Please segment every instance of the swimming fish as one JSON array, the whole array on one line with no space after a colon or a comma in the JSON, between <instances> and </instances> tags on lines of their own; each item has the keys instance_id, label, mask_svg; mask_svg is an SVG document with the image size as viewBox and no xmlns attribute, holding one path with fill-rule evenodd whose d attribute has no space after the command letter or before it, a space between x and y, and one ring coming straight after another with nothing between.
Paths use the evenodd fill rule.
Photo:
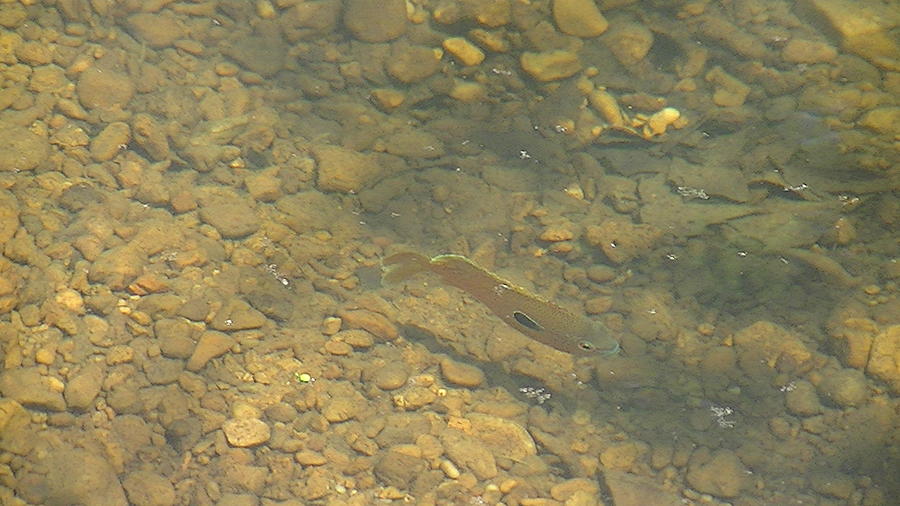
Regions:
<instances>
[{"instance_id":1,"label":"swimming fish","mask_svg":"<svg viewBox=\"0 0 900 506\"><path fill-rule=\"evenodd\" d=\"M580 356L598 354L610 355L619 352L620 346L603 325L584 316L578 316L515 285L482 268L464 256L448 254L436 256L430 259L416 253L404 252L395 254L383 259L382 263L385 268L382 279L388 283L401 281L421 272L430 272L436 274L447 284L465 291L486 306L510 326L532 339L561 351Z\"/></svg>"}]
</instances>

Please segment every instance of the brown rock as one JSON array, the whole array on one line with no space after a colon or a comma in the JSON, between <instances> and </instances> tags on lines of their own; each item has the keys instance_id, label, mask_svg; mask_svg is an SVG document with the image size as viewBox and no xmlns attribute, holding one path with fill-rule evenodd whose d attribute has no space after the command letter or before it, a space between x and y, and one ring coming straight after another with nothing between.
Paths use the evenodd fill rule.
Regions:
<instances>
[{"instance_id":1,"label":"brown rock","mask_svg":"<svg viewBox=\"0 0 900 506\"><path fill-rule=\"evenodd\" d=\"M448 429L441 432L441 441L448 457L456 466L471 471L479 480L488 480L497 476L498 472L494 455L477 439L454 429Z\"/></svg>"},{"instance_id":2,"label":"brown rock","mask_svg":"<svg viewBox=\"0 0 900 506\"><path fill-rule=\"evenodd\" d=\"M396 340L399 336L399 332L394 324L381 314L366 310L347 310L337 313L348 327L364 329L380 339L388 341Z\"/></svg>"},{"instance_id":3,"label":"brown rock","mask_svg":"<svg viewBox=\"0 0 900 506\"><path fill-rule=\"evenodd\" d=\"M261 420L254 418L247 418L237 419L233 418L226 421L222 424L222 429L230 445L241 448L257 446L268 441L271 436L271 430L269 426Z\"/></svg>"},{"instance_id":4,"label":"brown rock","mask_svg":"<svg viewBox=\"0 0 900 506\"><path fill-rule=\"evenodd\" d=\"M425 79L436 73L440 68L441 64L440 59L431 47L403 44L398 43L393 46L390 57L386 64L386 69L389 75L404 83L414 83Z\"/></svg>"},{"instance_id":5,"label":"brown rock","mask_svg":"<svg viewBox=\"0 0 900 506\"><path fill-rule=\"evenodd\" d=\"M617 23L603 39L604 42L619 62L626 67L630 67L643 60L652 46L654 41L653 33L642 24L630 22Z\"/></svg>"},{"instance_id":6,"label":"brown rock","mask_svg":"<svg viewBox=\"0 0 900 506\"><path fill-rule=\"evenodd\" d=\"M94 283L101 283L113 290L121 290L126 288L142 271L145 259L135 248L125 245L104 251L93 263L88 272L88 280Z\"/></svg>"},{"instance_id":7,"label":"brown rock","mask_svg":"<svg viewBox=\"0 0 900 506\"><path fill-rule=\"evenodd\" d=\"M425 462L421 459L398 451L392 451L390 450L385 452L375 465L373 471L376 477L387 485L403 490L408 488L415 478L426 470Z\"/></svg>"},{"instance_id":8,"label":"brown rock","mask_svg":"<svg viewBox=\"0 0 900 506\"><path fill-rule=\"evenodd\" d=\"M99 362L91 362L84 367L71 378L66 385L64 392L64 396L68 406L71 409L84 411L92 407L94 400L100 392L105 375L103 367Z\"/></svg>"},{"instance_id":9,"label":"brown rock","mask_svg":"<svg viewBox=\"0 0 900 506\"><path fill-rule=\"evenodd\" d=\"M346 0L344 4L344 24L354 37L361 41L375 43L386 42L394 39L404 34L407 28L407 21L406 4L404 0Z\"/></svg>"},{"instance_id":10,"label":"brown rock","mask_svg":"<svg viewBox=\"0 0 900 506\"><path fill-rule=\"evenodd\" d=\"M186 33L186 31L181 22L172 15L168 13L161 14L151 13L138 13L127 18L126 24L139 40L146 42L150 46L156 48L166 47L172 45L175 41L184 37Z\"/></svg>"},{"instance_id":11,"label":"brown rock","mask_svg":"<svg viewBox=\"0 0 900 506\"><path fill-rule=\"evenodd\" d=\"M0 128L0 172L11 172L28 171L37 167L49 157L49 145L48 140L22 127L13 127L11 128Z\"/></svg>"},{"instance_id":12,"label":"brown rock","mask_svg":"<svg viewBox=\"0 0 900 506\"><path fill-rule=\"evenodd\" d=\"M171 482L163 476L152 471L144 470L140 470L131 473L124 479L123 486L131 505L136 506L167 506L175 504L176 497L174 488Z\"/></svg>"},{"instance_id":13,"label":"brown rock","mask_svg":"<svg viewBox=\"0 0 900 506\"><path fill-rule=\"evenodd\" d=\"M382 176L382 170L372 156L341 147L329 145L319 145L312 149L318 165L317 187L321 190L349 193L356 193L376 182Z\"/></svg>"},{"instance_id":14,"label":"brown rock","mask_svg":"<svg viewBox=\"0 0 900 506\"><path fill-rule=\"evenodd\" d=\"M199 217L206 223L212 226L226 239L240 238L256 232L260 226L259 218L251 207L241 202L216 202L200 208Z\"/></svg>"},{"instance_id":15,"label":"brown rock","mask_svg":"<svg viewBox=\"0 0 900 506\"><path fill-rule=\"evenodd\" d=\"M131 131L129 125L123 122L113 122L106 126L90 143L90 152L93 159L99 162L108 161L112 159L125 148L131 139Z\"/></svg>"},{"instance_id":16,"label":"brown rock","mask_svg":"<svg viewBox=\"0 0 900 506\"><path fill-rule=\"evenodd\" d=\"M692 455L688 464L687 481L693 488L703 493L707 493L720 497L729 498L738 496L746 483L747 470L734 452L730 450L721 450L713 454L707 448L701 448Z\"/></svg>"},{"instance_id":17,"label":"brown rock","mask_svg":"<svg viewBox=\"0 0 900 506\"><path fill-rule=\"evenodd\" d=\"M134 84L127 75L110 69L101 69L93 67L84 71L79 78L76 89L80 103L90 109L96 108L107 109L116 107L122 108L129 103L135 92Z\"/></svg>"},{"instance_id":18,"label":"brown rock","mask_svg":"<svg viewBox=\"0 0 900 506\"><path fill-rule=\"evenodd\" d=\"M83 449L56 449L47 456L45 465L48 471L43 480L43 485L40 489L44 497L38 502L44 504L81 504L87 506L126 506L128 502L115 470L107 459Z\"/></svg>"},{"instance_id":19,"label":"brown rock","mask_svg":"<svg viewBox=\"0 0 900 506\"><path fill-rule=\"evenodd\" d=\"M409 375L404 365L400 362L390 362L384 366L378 369L373 378L375 385L382 390L394 390L403 387L409 379Z\"/></svg>"},{"instance_id":20,"label":"brown rock","mask_svg":"<svg viewBox=\"0 0 900 506\"><path fill-rule=\"evenodd\" d=\"M235 342L232 338L222 332L212 331L207 331L202 334L186 366L189 371L197 372L204 367L208 361L222 355L232 348Z\"/></svg>"},{"instance_id":21,"label":"brown rock","mask_svg":"<svg viewBox=\"0 0 900 506\"><path fill-rule=\"evenodd\" d=\"M609 24L598 8L594 0L554 0L552 7L553 17L560 31L566 34L584 38L598 36L607 30Z\"/></svg>"},{"instance_id":22,"label":"brown rock","mask_svg":"<svg viewBox=\"0 0 900 506\"><path fill-rule=\"evenodd\" d=\"M483 383L485 378L484 373L478 368L474 366L455 361L445 357L440 363L441 370L442 374L447 381L453 384L469 388L473 388L477 387Z\"/></svg>"},{"instance_id":23,"label":"brown rock","mask_svg":"<svg viewBox=\"0 0 900 506\"><path fill-rule=\"evenodd\" d=\"M877 378L890 385L894 393L900 394L900 324L889 327L875 337L866 370L868 374Z\"/></svg>"}]
</instances>

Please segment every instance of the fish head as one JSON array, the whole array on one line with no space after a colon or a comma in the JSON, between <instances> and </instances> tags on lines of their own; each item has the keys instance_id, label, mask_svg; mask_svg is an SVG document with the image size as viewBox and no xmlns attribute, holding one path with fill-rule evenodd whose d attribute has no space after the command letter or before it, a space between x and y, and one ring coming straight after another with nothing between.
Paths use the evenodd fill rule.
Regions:
<instances>
[{"instance_id":1,"label":"fish head","mask_svg":"<svg viewBox=\"0 0 900 506\"><path fill-rule=\"evenodd\" d=\"M589 335L584 336L576 341L577 354L582 355L597 355L610 356L618 354L621 349L620 343L614 338L609 330L603 325L597 322L593 322L592 331Z\"/></svg>"}]
</instances>

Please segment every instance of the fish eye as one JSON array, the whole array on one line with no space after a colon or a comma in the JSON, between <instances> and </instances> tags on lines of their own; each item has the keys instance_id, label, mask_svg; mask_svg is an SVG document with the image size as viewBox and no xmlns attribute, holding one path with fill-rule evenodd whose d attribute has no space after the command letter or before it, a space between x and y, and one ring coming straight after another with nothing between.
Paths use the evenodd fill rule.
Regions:
<instances>
[{"instance_id":1,"label":"fish eye","mask_svg":"<svg viewBox=\"0 0 900 506\"><path fill-rule=\"evenodd\" d=\"M594 344L589 341L582 341L578 343L579 348L583 351L593 351L596 349Z\"/></svg>"}]
</instances>

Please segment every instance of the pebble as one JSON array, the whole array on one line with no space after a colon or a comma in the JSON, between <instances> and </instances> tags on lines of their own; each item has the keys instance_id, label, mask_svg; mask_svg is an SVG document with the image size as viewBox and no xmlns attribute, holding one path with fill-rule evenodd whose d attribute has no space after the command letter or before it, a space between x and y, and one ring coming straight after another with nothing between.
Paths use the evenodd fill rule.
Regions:
<instances>
[{"instance_id":1,"label":"pebble","mask_svg":"<svg viewBox=\"0 0 900 506\"><path fill-rule=\"evenodd\" d=\"M460 386L470 388L474 388L479 386L484 382L485 378L484 374L480 368L474 366L455 361L445 357L440 361L441 372L447 382Z\"/></svg>"},{"instance_id":2,"label":"pebble","mask_svg":"<svg viewBox=\"0 0 900 506\"><path fill-rule=\"evenodd\" d=\"M91 140L90 149L91 156L95 161L100 162L111 160L122 151L124 146L127 146L131 139L131 130L128 124L121 122L113 122L108 125L95 137Z\"/></svg>"},{"instance_id":3,"label":"pebble","mask_svg":"<svg viewBox=\"0 0 900 506\"><path fill-rule=\"evenodd\" d=\"M829 62L837 58L837 50L832 46L825 42L794 38L789 41L782 50L782 58L786 61L799 64L809 64Z\"/></svg>"},{"instance_id":4,"label":"pebble","mask_svg":"<svg viewBox=\"0 0 900 506\"><path fill-rule=\"evenodd\" d=\"M209 205L201 206L199 216L201 220L215 228L223 238L232 239L244 237L257 231L260 226L260 221L255 212L250 206L240 202L217 202Z\"/></svg>"},{"instance_id":5,"label":"pebble","mask_svg":"<svg viewBox=\"0 0 900 506\"><path fill-rule=\"evenodd\" d=\"M307 450L298 451L294 456L295 460L300 464L306 466L320 466L325 464L329 461L325 456L318 452Z\"/></svg>"},{"instance_id":6,"label":"pebble","mask_svg":"<svg viewBox=\"0 0 900 506\"><path fill-rule=\"evenodd\" d=\"M356 39L364 42L377 43L390 41L404 34L407 29L407 9L405 0L346 0L344 4L344 25Z\"/></svg>"},{"instance_id":7,"label":"pebble","mask_svg":"<svg viewBox=\"0 0 900 506\"><path fill-rule=\"evenodd\" d=\"M368 348L374 345L374 336L368 331L360 329L351 329L338 332L334 337L355 348Z\"/></svg>"},{"instance_id":8,"label":"pebble","mask_svg":"<svg viewBox=\"0 0 900 506\"><path fill-rule=\"evenodd\" d=\"M39 367L24 367L4 371L0 376L0 392L4 396L12 399L27 407L52 411L65 411L66 403L62 394L54 389L41 373Z\"/></svg>"},{"instance_id":9,"label":"pebble","mask_svg":"<svg viewBox=\"0 0 900 506\"><path fill-rule=\"evenodd\" d=\"M135 92L134 84L127 75L110 69L101 69L93 67L84 71L79 78L76 89L80 103L89 109L101 109L124 108L131 100Z\"/></svg>"},{"instance_id":10,"label":"pebble","mask_svg":"<svg viewBox=\"0 0 900 506\"><path fill-rule=\"evenodd\" d=\"M606 31L609 24L598 8L594 0L554 0L552 7L552 13L555 21L560 31L566 34L584 38L598 36Z\"/></svg>"},{"instance_id":11,"label":"pebble","mask_svg":"<svg viewBox=\"0 0 900 506\"><path fill-rule=\"evenodd\" d=\"M478 479L483 480L493 479L498 475L498 471L494 455L478 440L452 428L441 432L441 440L448 458L459 468L466 469L472 472Z\"/></svg>"},{"instance_id":12,"label":"pebble","mask_svg":"<svg viewBox=\"0 0 900 506\"><path fill-rule=\"evenodd\" d=\"M411 483L421 474L425 472L426 468L425 462L421 458L417 458L400 452L389 449L383 453L383 455L375 464L373 471L375 475L380 481L389 486L393 486L399 489L408 489Z\"/></svg>"},{"instance_id":13,"label":"pebble","mask_svg":"<svg viewBox=\"0 0 900 506\"><path fill-rule=\"evenodd\" d=\"M603 41L620 63L627 68L634 66L645 58L653 44L654 40L653 33L642 24L631 22L618 23L604 36Z\"/></svg>"},{"instance_id":14,"label":"pebble","mask_svg":"<svg viewBox=\"0 0 900 506\"><path fill-rule=\"evenodd\" d=\"M323 191L333 191L345 193L356 193L374 183L381 175L382 169L373 157L368 154L358 152L338 146L328 145L318 145L311 148L318 165L317 178L317 187Z\"/></svg>"},{"instance_id":15,"label":"pebble","mask_svg":"<svg viewBox=\"0 0 900 506\"><path fill-rule=\"evenodd\" d=\"M353 351L353 347L345 342L335 338L333 338L326 342L324 346L325 350L329 353L333 355L340 356L344 356L348 355Z\"/></svg>"},{"instance_id":16,"label":"pebble","mask_svg":"<svg viewBox=\"0 0 900 506\"><path fill-rule=\"evenodd\" d=\"M404 365L400 362L390 362L378 370L373 377L373 381L377 387L383 390L394 390L400 388L406 384L409 378L408 373Z\"/></svg>"},{"instance_id":17,"label":"pebble","mask_svg":"<svg viewBox=\"0 0 900 506\"><path fill-rule=\"evenodd\" d=\"M43 501L38 501L44 504L124 505L128 504L124 492L110 458L100 456L88 450L63 447L56 447L41 467L47 470L40 479L40 486L44 495Z\"/></svg>"},{"instance_id":18,"label":"pebble","mask_svg":"<svg viewBox=\"0 0 900 506\"><path fill-rule=\"evenodd\" d=\"M235 342L231 337L221 332L215 331L206 331L201 335L191 356L187 363L186 367L189 371L196 372L203 368L212 359L222 355L232 348Z\"/></svg>"},{"instance_id":19,"label":"pebble","mask_svg":"<svg viewBox=\"0 0 900 506\"><path fill-rule=\"evenodd\" d=\"M265 443L270 439L271 433L270 427L263 420L252 418L233 418L225 421L222 425L222 429L230 445L237 447L253 447Z\"/></svg>"},{"instance_id":20,"label":"pebble","mask_svg":"<svg viewBox=\"0 0 900 506\"><path fill-rule=\"evenodd\" d=\"M577 54L570 51L562 50L553 50L542 52L523 52L520 58L520 63L524 71L537 81L546 82L564 79L572 76L581 70L581 63Z\"/></svg>"}]
</instances>

